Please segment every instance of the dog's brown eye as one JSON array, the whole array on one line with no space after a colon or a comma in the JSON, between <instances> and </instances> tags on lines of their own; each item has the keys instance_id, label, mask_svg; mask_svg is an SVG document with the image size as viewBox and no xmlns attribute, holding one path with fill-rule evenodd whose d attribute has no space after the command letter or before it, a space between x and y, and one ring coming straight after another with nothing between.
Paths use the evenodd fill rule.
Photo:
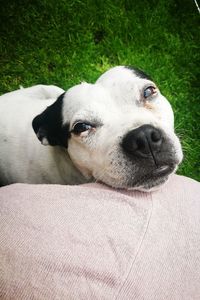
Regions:
<instances>
[{"instance_id":1,"label":"dog's brown eye","mask_svg":"<svg viewBox=\"0 0 200 300\"><path fill-rule=\"evenodd\" d=\"M78 135L79 134L80 134L85 131L89 130L93 127L91 126L93 125L86 123L79 122L75 124L71 132Z\"/></svg>"},{"instance_id":2,"label":"dog's brown eye","mask_svg":"<svg viewBox=\"0 0 200 300\"><path fill-rule=\"evenodd\" d=\"M157 92L156 88L152 86L147 87L144 91L144 97L145 99L152 96L156 94Z\"/></svg>"}]
</instances>

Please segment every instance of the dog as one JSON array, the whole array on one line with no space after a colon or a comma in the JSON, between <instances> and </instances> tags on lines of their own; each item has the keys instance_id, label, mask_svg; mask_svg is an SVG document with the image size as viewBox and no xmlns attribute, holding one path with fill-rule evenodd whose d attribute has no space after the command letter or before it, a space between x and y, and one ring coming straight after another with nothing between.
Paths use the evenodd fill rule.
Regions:
<instances>
[{"instance_id":1,"label":"dog","mask_svg":"<svg viewBox=\"0 0 200 300\"><path fill-rule=\"evenodd\" d=\"M139 69L123 66L118 66L110 69L100 76L94 84L84 82L65 91L55 86L38 85L5 94L0 97L0 180L2 185L19 182L24 183L42 184L46 183L59 184L78 184L95 181L101 182L114 188L131 189L143 191L150 191L164 184L170 175L175 172L183 157L180 141L174 131L174 116L171 106L150 77Z\"/></svg>"}]
</instances>

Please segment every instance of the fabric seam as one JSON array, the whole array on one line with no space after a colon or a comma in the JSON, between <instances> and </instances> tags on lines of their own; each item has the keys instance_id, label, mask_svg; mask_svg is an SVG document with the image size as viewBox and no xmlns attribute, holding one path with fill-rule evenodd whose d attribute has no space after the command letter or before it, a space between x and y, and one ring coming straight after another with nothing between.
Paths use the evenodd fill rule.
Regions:
<instances>
[{"instance_id":1,"label":"fabric seam","mask_svg":"<svg viewBox=\"0 0 200 300\"><path fill-rule=\"evenodd\" d=\"M150 195L151 197L151 209L150 211L148 220L145 231L144 232L143 237L142 237L139 245L135 255L131 264L130 268L121 285L119 288L119 289L115 297L113 298L116 300L117 300L118 297L125 284L127 281L133 267L136 260L141 249L149 228L150 222L152 216L153 210L153 203L152 194Z\"/></svg>"}]
</instances>

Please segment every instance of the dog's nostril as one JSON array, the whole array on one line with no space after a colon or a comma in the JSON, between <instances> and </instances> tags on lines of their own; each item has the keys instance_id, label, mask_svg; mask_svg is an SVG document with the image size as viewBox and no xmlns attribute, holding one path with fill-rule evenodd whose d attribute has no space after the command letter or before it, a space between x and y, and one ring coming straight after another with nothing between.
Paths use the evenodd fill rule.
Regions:
<instances>
[{"instance_id":1,"label":"dog's nostril","mask_svg":"<svg viewBox=\"0 0 200 300\"><path fill-rule=\"evenodd\" d=\"M160 131L156 130L157 131L153 130L151 134L151 139L153 142L157 142L161 140L161 135Z\"/></svg>"}]
</instances>

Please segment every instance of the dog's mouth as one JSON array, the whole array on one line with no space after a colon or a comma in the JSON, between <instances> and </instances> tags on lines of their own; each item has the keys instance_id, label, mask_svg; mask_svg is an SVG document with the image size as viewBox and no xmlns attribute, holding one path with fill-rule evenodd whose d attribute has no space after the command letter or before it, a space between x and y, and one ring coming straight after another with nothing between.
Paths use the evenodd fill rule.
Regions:
<instances>
[{"instance_id":1,"label":"dog's mouth","mask_svg":"<svg viewBox=\"0 0 200 300\"><path fill-rule=\"evenodd\" d=\"M163 165L163 166L158 167L154 170L152 171L152 175L155 176L164 176L168 175L174 170L174 166L167 165Z\"/></svg>"},{"instance_id":2,"label":"dog's mouth","mask_svg":"<svg viewBox=\"0 0 200 300\"><path fill-rule=\"evenodd\" d=\"M163 184L168 180L170 174L174 173L176 169L176 165L161 165L163 166L158 166L154 169L151 171L146 173L139 177L136 181L131 183L129 189L134 189L144 191L150 191L154 188L157 188Z\"/></svg>"},{"instance_id":3,"label":"dog's mouth","mask_svg":"<svg viewBox=\"0 0 200 300\"><path fill-rule=\"evenodd\" d=\"M162 164L164 165L156 166L156 167L149 170L144 170L143 168L143 172L133 173L135 174L126 175L122 181L120 183L120 180L113 177L111 181L108 177L107 180L98 180L98 182L105 184L112 187L122 189L135 190L149 192L158 188L166 182L171 174L175 172L177 165L173 164ZM122 179L123 175L122 177L119 177Z\"/></svg>"}]
</instances>

